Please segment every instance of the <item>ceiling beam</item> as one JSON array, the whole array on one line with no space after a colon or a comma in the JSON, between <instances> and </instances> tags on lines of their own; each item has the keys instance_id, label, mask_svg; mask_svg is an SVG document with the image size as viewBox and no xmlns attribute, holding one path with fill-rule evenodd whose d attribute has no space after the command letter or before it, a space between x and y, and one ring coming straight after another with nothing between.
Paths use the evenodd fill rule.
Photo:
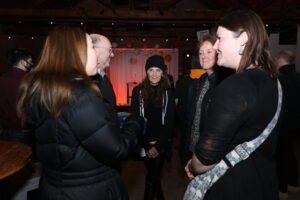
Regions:
<instances>
[{"instance_id":1,"label":"ceiling beam","mask_svg":"<svg viewBox=\"0 0 300 200\"><path fill-rule=\"evenodd\" d=\"M117 14L114 8L111 3L108 3L104 1L100 0L95 0L102 5L110 10L116 15L117 15Z\"/></svg>"},{"instance_id":2,"label":"ceiling beam","mask_svg":"<svg viewBox=\"0 0 300 200\"><path fill-rule=\"evenodd\" d=\"M181 1L183 0L170 0L167 4L161 7L162 11L163 10L169 9Z\"/></svg>"},{"instance_id":3,"label":"ceiling beam","mask_svg":"<svg viewBox=\"0 0 300 200\"><path fill-rule=\"evenodd\" d=\"M82 20L99 20L122 21L133 21L131 20L150 22L154 20L171 21L196 21L198 20L204 22L214 22L218 21L220 17L224 14L223 10L195 11L179 11L175 12L171 11L164 11L163 16L159 11L151 10L146 11L128 10L113 10L115 11L107 10L102 12L100 11L90 11L88 12L83 9L79 10L62 10L24 9L0 9L0 19L2 22L6 20L18 18L25 20L28 18L37 20L36 21L48 19L54 19ZM282 20L282 12L269 11L265 12L258 13L264 20L276 22L278 20ZM285 21L297 21L297 19L299 23L300 18L299 11L295 10L285 10L284 17Z\"/></svg>"}]
</instances>

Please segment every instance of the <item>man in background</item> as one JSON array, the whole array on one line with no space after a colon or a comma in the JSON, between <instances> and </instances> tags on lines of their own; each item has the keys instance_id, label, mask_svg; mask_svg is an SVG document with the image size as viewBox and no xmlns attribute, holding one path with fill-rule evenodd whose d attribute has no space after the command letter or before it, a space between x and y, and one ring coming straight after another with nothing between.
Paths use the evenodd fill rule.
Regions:
<instances>
[{"instance_id":1,"label":"man in background","mask_svg":"<svg viewBox=\"0 0 300 200\"><path fill-rule=\"evenodd\" d=\"M18 95L19 86L22 79L28 71L30 71L33 66L32 58L32 54L28 50L20 48L15 48L10 50L8 56L8 60L9 70L5 73L0 76L0 92L1 96L0 101L0 127L2 127L0 133L0 139L4 140L17 141L27 144L31 145L32 142L30 138L33 137L29 132L29 131L22 128L20 120L17 116L16 109L16 102Z\"/></svg>"},{"instance_id":2,"label":"man in background","mask_svg":"<svg viewBox=\"0 0 300 200\"><path fill-rule=\"evenodd\" d=\"M116 97L111 83L105 72L105 68L109 67L110 65L111 58L115 57L114 56L111 43L108 38L102 35L98 34L90 34L91 39L95 49L97 57L97 60L98 74L92 77L93 79L100 89L104 99L107 102L112 106L112 108L116 110Z\"/></svg>"},{"instance_id":3,"label":"man in background","mask_svg":"<svg viewBox=\"0 0 300 200\"><path fill-rule=\"evenodd\" d=\"M279 136L278 141L277 154L277 168L279 187L279 195L280 199L288 199L288 192L299 192L298 183L297 163L295 154L294 149L294 144L295 136L300 134L300 90L300 75L295 70L295 56L293 52L288 50L283 50L278 53L275 58L275 62L277 69L279 72L279 79L281 83L285 100L283 112L283 118Z\"/></svg>"}]
</instances>

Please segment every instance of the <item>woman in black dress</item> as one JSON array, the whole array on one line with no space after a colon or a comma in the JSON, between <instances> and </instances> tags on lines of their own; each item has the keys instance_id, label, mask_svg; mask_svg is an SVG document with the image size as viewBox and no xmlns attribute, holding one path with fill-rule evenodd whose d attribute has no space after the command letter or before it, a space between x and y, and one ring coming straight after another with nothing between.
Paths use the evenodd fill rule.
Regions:
<instances>
[{"instance_id":1,"label":"woman in black dress","mask_svg":"<svg viewBox=\"0 0 300 200\"><path fill-rule=\"evenodd\" d=\"M235 69L236 73L225 80L215 89L210 102L203 130L196 146L195 152L185 168L188 176L191 180L195 175L208 171L236 146L246 141L249 141L260 135L275 114L278 101L277 82L276 78L277 74L272 62L270 54L268 37L263 23L260 17L252 11L246 10L231 12L220 21L217 31L217 41L213 47L217 50L218 58L217 65ZM210 189L206 194L204 199L215 200L270 200L277 199L277 186L274 159L274 154L278 132L278 122L277 125L265 141L246 159L228 170Z\"/></svg>"},{"instance_id":2,"label":"woman in black dress","mask_svg":"<svg viewBox=\"0 0 300 200\"><path fill-rule=\"evenodd\" d=\"M157 55L153 55L147 59L145 68L147 75L142 83L134 88L132 94L132 110L134 114L137 114L147 119L147 128L143 142L143 146L146 155L145 160L145 164L147 171L144 198L146 200L153 200L155 197L160 200L164 200L161 183L161 173L166 156L169 154L170 148L171 132L172 132L175 107L173 94L171 89L168 85L166 77L166 66L163 57Z\"/></svg>"}]
</instances>

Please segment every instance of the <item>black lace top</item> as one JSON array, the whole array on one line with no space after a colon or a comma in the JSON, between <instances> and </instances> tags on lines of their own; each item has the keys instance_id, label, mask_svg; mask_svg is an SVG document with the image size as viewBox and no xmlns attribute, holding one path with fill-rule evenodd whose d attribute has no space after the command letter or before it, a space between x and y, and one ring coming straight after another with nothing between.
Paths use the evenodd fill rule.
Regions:
<instances>
[{"instance_id":1,"label":"black lace top","mask_svg":"<svg viewBox=\"0 0 300 200\"><path fill-rule=\"evenodd\" d=\"M265 72L260 69L252 69L231 76L222 82L214 91L208 109L203 131L196 146L196 157L205 165L210 165L219 162L230 151L237 145L245 141L249 141L259 135L264 129L275 114L278 98L276 80L269 77ZM214 185L209 193L207 199L276 199L275 195L276 187L275 171L273 163L273 158L276 144L278 129L278 124L265 142L246 160L237 165L231 169ZM249 195L250 190L257 195ZM267 185L268 189L264 190Z\"/></svg>"}]
</instances>

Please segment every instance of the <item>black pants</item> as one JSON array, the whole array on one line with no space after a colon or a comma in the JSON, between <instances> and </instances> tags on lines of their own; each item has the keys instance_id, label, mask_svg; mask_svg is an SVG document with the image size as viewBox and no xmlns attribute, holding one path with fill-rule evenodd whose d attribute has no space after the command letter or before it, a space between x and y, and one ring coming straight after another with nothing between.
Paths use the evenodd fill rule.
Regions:
<instances>
[{"instance_id":1,"label":"black pants","mask_svg":"<svg viewBox=\"0 0 300 200\"><path fill-rule=\"evenodd\" d=\"M147 157L144 161L145 166L147 170L146 181L145 185L144 200L154 200L155 196L158 200L164 200L164 197L161 184L161 173L165 159L165 155L160 155L159 157L155 158L149 158Z\"/></svg>"}]
</instances>

